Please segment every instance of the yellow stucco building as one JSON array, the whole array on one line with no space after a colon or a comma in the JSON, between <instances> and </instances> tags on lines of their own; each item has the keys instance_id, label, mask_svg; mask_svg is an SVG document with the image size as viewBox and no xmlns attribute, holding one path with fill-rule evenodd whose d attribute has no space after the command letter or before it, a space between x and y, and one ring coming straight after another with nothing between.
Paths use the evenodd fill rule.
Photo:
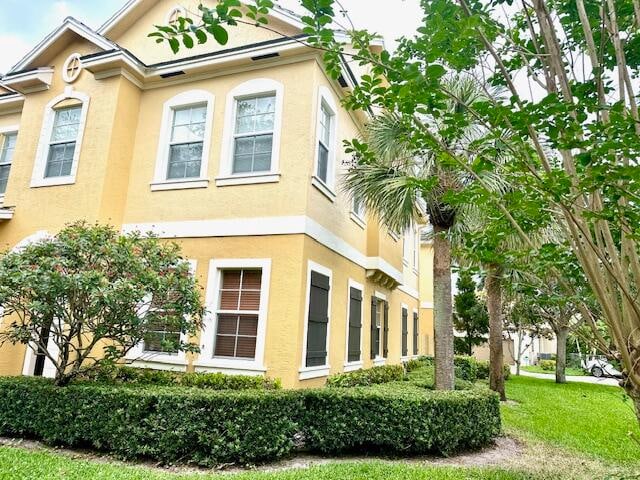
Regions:
<instances>
[{"instance_id":1,"label":"yellow stucco building","mask_svg":"<svg viewBox=\"0 0 640 480\"><path fill-rule=\"evenodd\" d=\"M283 35L246 25L232 29L228 46L210 42L172 54L168 46L147 37L155 25L197 12L197 0L130 0L96 32L70 17L0 79L0 247L8 250L57 232L64 224L81 219L111 224L124 231L150 231L180 244L199 281L208 310L204 328L198 339L200 355L169 354L151 342L135 349L127 359L135 366L262 375L281 378L285 387L321 385L329 374L389 363L428 353L433 337L428 302L420 303L420 269L425 267L417 229L399 237L390 233L339 188L347 157L341 141L357 136L366 116L342 109L340 101L358 79L359 72L345 65L345 75L335 82L324 73L320 54L297 41L302 29L294 15L276 9L269 25ZM0 375L48 375L52 371L26 347L5 345L0 350Z\"/></svg>"}]
</instances>

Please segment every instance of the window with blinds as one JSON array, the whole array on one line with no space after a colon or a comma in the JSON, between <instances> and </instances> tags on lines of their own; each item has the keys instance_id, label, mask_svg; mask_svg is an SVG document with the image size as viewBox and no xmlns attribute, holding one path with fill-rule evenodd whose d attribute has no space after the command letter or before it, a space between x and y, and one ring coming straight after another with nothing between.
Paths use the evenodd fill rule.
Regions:
<instances>
[{"instance_id":1,"label":"window with blinds","mask_svg":"<svg viewBox=\"0 0 640 480\"><path fill-rule=\"evenodd\" d=\"M240 270L222 270L221 275L221 284L217 315L217 328L215 342L214 356L232 358L254 359L255 355L261 295L262 277L262 271L258 269L242 269Z\"/></svg>"}]
</instances>

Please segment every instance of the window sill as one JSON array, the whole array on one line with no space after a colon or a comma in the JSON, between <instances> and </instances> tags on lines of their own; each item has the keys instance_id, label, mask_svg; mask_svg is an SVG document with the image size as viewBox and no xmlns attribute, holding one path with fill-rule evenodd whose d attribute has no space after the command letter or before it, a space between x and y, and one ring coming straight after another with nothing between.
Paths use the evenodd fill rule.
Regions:
<instances>
[{"instance_id":1,"label":"window sill","mask_svg":"<svg viewBox=\"0 0 640 480\"><path fill-rule=\"evenodd\" d=\"M275 183L280 181L280 173L272 173L268 172L268 173L241 175L233 175L216 177L215 181L217 186L221 187L225 186L242 185L252 184Z\"/></svg>"},{"instance_id":2,"label":"window sill","mask_svg":"<svg viewBox=\"0 0 640 480\"><path fill-rule=\"evenodd\" d=\"M358 226L364 230L366 227L366 223L364 219L363 219L354 212L350 212L350 216L351 220L357 224Z\"/></svg>"},{"instance_id":3,"label":"window sill","mask_svg":"<svg viewBox=\"0 0 640 480\"><path fill-rule=\"evenodd\" d=\"M408 355L404 356L401 356L400 361L404 363L405 363L411 359L412 358Z\"/></svg>"},{"instance_id":4,"label":"window sill","mask_svg":"<svg viewBox=\"0 0 640 480\"><path fill-rule=\"evenodd\" d=\"M64 177L57 177L36 179L32 179L30 185L31 188L45 187L54 186L68 185L75 184L75 176L66 176Z\"/></svg>"},{"instance_id":5,"label":"window sill","mask_svg":"<svg viewBox=\"0 0 640 480\"><path fill-rule=\"evenodd\" d=\"M382 357L376 357L373 361L374 366L381 366L386 364L386 358Z\"/></svg>"},{"instance_id":6,"label":"window sill","mask_svg":"<svg viewBox=\"0 0 640 480\"><path fill-rule=\"evenodd\" d=\"M219 372L233 374L253 375L254 376L264 375L266 368L262 365L254 361L226 359L214 359L208 360L200 360L193 363L196 372Z\"/></svg>"},{"instance_id":7,"label":"window sill","mask_svg":"<svg viewBox=\"0 0 640 480\"><path fill-rule=\"evenodd\" d=\"M350 372L362 369L363 368L363 364L362 360L357 362L345 362L344 367L344 372Z\"/></svg>"},{"instance_id":8,"label":"window sill","mask_svg":"<svg viewBox=\"0 0 640 480\"><path fill-rule=\"evenodd\" d=\"M137 368L146 368L176 371L186 371L187 367L186 359L179 360L175 359L164 358L160 356L155 356L157 357L146 359L141 359L127 360L127 363L131 366Z\"/></svg>"},{"instance_id":9,"label":"window sill","mask_svg":"<svg viewBox=\"0 0 640 480\"><path fill-rule=\"evenodd\" d=\"M193 178L195 179L172 180L155 181L151 183L151 191L158 191L175 190L186 189L207 188L209 183L209 179L199 178Z\"/></svg>"},{"instance_id":10,"label":"window sill","mask_svg":"<svg viewBox=\"0 0 640 480\"><path fill-rule=\"evenodd\" d=\"M325 377L329 375L330 367L329 365L323 365L325 366L304 367L299 370L299 379L304 380L316 378Z\"/></svg>"},{"instance_id":11,"label":"window sill","mask_svg":"<svg viewBox=\"0 0 640 480\"><path fill-rule=\"evenodd\" d=\"M313 186L317 189L326 197L332 202L336 202L336 195L328 185L322 180L318 177L314 175L311 182Z\"/></svg>"}]
</instances>

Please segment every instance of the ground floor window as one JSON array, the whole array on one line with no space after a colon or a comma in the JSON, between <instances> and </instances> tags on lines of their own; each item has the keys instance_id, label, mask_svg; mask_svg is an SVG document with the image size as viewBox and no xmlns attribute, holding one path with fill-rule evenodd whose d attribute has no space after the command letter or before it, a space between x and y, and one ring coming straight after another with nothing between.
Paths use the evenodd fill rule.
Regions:
<instances>
[{"instance_id":1,"label":"ground floor window","mask_svg":"<svg viewBox=\"0 0 640 480\"><path fill-rule=\"evenodd\" d=\"M261 299L262 271L258 269L229 269L221 271L221 278L218 307L216 312L217 320L217 328L215 338L214 357L220 357L250 359L255 359Z\"/></svg>"},{"instance_id":2,"label":"ground floor window","mask_svg":"<svg viewBox=\"0 0 640 480\"><path fill-rule=\"evenodd\" d=\"M404 357L408 356L408 311L406 307L402 307L401 315L402 323L402 330L401 351L401 355Z\"/></svg>"},{"instance_id":3,"label":"ground floor window","mask_svg":"<svg viewBox=\"0 0 640 480\"><path fill-rule=\"evenodd\" d=\"M307 323L307 334L306 345L305 366L309 367L322 366L327 365L327 346L329 318L330 298L330 287L331 279L329 275L321 273L312 269L310 272L309 297L309 303Z\"/></svg>"},{"instance_id":4,"label":"ground floor window","mask_svg":"<svg viewBox=\"0 0 640 480\"><path fill-rule=\"evenodd\" d=\"M354 286L349 286L348 329L348 335L347 344L348 348L347 357L347 362L357 362L361 360L361 341L362 319L362 290Z\"/></svg>"},{"instance_id":5,"label":"ground floor window","mask_svg":"<svg viewBox=\"0 0 640 480\"><path fill-rule=\"evenodd\" d=\"M370 358L374 359L382 355L385 359L388 355L388 302L376 296L372 297L371 310L371 353Z\"/></svg>"},{"instance_id":6,"label":"ground floor window","mask_svg":"<svg viewBox=\"0 0 640 480\"><path fill-rule=\"evenodd\" d=\"M419 319L418 312L413 311L413 355L418 355L419 333Z\"/></svg>"},{"instance_id":7,"label":"ground floor window","mask_svg":"<svg viewBox=\"0 0 640 480\"><path fill-rule=\"evenodd\" d=\"M148 331L143 340L143 351L151 353L159 353L174 354L178 352L178 346L180 342L180 337L181 333L175 329L171 322L164 321L160 318L148 323Z\"/></svg>"}]
</instances>

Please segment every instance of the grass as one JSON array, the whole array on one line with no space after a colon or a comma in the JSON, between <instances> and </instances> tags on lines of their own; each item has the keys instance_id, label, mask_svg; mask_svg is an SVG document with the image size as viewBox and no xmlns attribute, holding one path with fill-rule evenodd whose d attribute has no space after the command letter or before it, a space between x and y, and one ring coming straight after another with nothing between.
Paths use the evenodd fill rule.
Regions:
<instances>
[{"instance_id":1,"label":"grass","mask_svg":"<svg viewBox=\"0 0 640 480\"><path fill-rule=\"evenodd\" d=\"M539 365L534 365L530 366L522 366L521 369L526 372L548 374L555 375L555 371L551 371L542 369ZM565 372L567 376L587 376L587 374L584 370L579 368L567 367Z\"/></svg>"},{"instance_id":2,"label":"grass","mask_svg":"<svg viewBox=\"0 0 640 480\"><path fill-rule=\"evenodd\" d=\"M243 480L345 480L356 479L379 480L534 480L538 478L525 473L493 469L479 469L444 467L426 467L378 462L334 463L302 470L291 470L274 473L264 473L254 472L232 475L206 474L202 473L184 474L167 473L162 471L116 464L74 459L58 454L7 447L0 447L0 479L23 480L29 479L50 480L82 480L89 479L112 480L220 480L224 479Z\"/></svg>"},{"instance_id":3,"label":"grass","mask_svg":"<svg viewBox=\"0 0 640 480\"><path fill-rule=\"evenodd\" d=\"M503 405L502 410L504 426L508 433L514 433L522 437L541 441L623 466L640 466L640 446L629 437L630 432L640 439L640 429L630 401L624 401L623 389L616 387L573 382L560 385L551 380L513 376L507 383L507 396L518 403Z\"/></svg>"}]
</instances>

